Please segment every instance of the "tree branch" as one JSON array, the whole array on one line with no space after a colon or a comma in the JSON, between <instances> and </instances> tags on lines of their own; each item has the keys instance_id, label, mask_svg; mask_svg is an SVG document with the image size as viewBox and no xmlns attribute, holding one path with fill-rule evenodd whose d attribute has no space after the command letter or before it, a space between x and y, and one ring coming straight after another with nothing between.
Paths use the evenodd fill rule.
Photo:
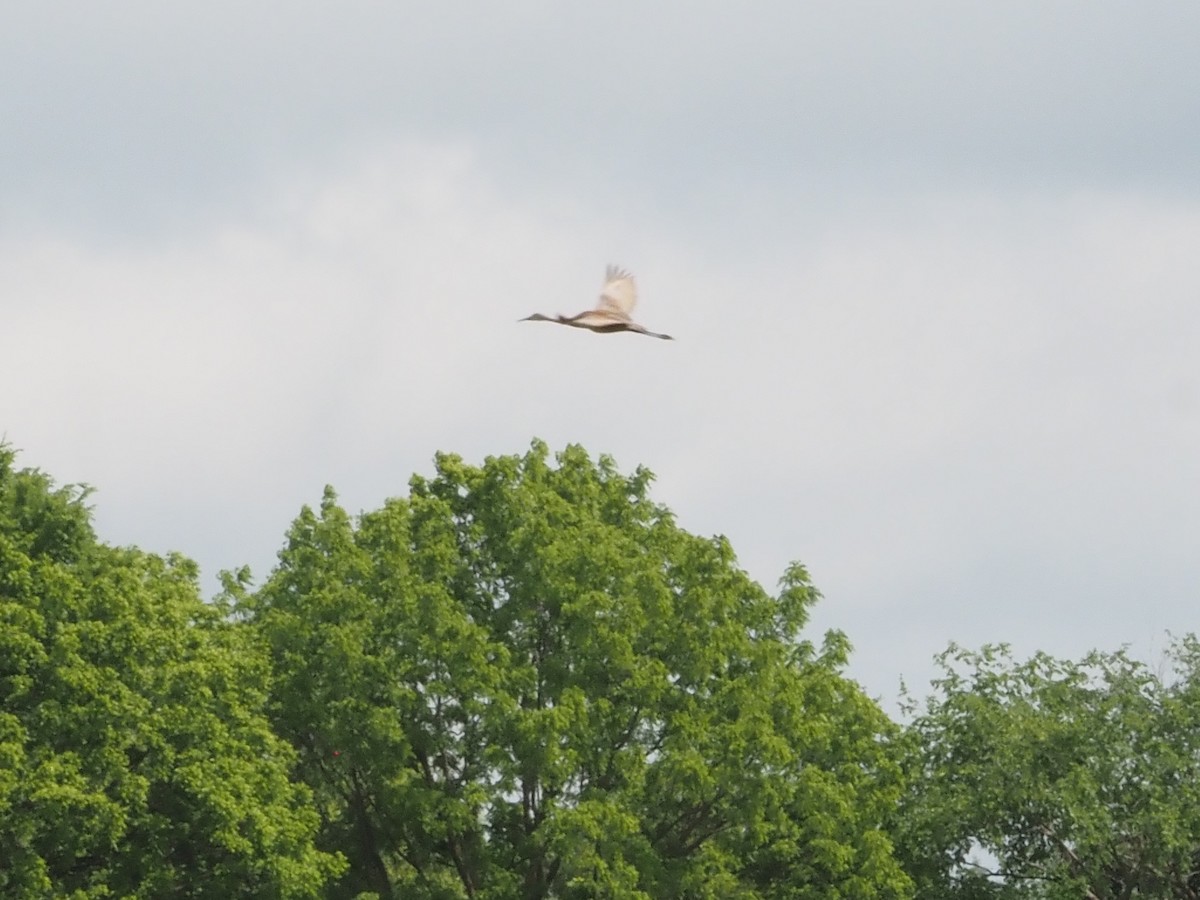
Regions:
<instances>
[{"instance_id":1,"label":"tree branch","mask_svg":"<svg viewBox=\"0 0 1200 900\"><path fill-rule=\"evenodd\" d=\"M1051 828L1045 824L1041 824L1040 829L1047 838L1051 840L1067 859L1078 874L1085 875L1087 870L1082 861L1070 846ZM1089 886L1085 896L1087 900L1102 900Z\"/></svg>"},{"instance_id":2,"label":"tree branch","mask_svg":"<svg viewBox=\"0 0 1200 900\"><path fill-rule=\"evenodd\" d=\"M448 835L445 841L446 847L455 865L457 871L466 891L468 897L474 897L477 891L474 881L454 835Z\"/></svg>"}]
</instances>

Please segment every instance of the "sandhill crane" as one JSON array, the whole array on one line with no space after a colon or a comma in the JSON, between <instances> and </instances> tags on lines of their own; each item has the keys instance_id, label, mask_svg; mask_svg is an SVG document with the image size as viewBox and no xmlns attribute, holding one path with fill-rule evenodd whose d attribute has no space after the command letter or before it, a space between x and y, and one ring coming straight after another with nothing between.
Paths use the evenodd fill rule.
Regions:
<instances>
[{"instance_id":1,"label":"sandhill crane","mask_svg":"<svg viewBox=\"0 0 1200 900\"><path fill-rule=\"evenodd\" d=\"M536 313L518 321L547 321L591 330L600 333L627 331L667 340L674 339L669 335L651 332L632 320L631 313L637 301L636 285L632 274L610 264L606 270L605 283L596 308L571 316L548 316Z\"/></svg>"}]
</instances>

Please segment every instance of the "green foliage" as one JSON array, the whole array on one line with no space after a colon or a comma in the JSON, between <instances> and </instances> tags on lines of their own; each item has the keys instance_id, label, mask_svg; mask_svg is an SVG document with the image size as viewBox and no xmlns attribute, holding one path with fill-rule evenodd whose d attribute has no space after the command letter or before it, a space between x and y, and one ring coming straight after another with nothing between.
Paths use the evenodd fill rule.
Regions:
<instances>
[{"instance_id":1,"label":"green foliage","mask_svg":"<svg viewBox=\"0 0 1200 900\"><path fill-rule=\"evenodd\" d=\"M274 661L274 724L299 752L298 771L316 793L326 843L352 861L336 895L420 898L876 898L909 896L909 885L881 828L900 794L899 773L887 745L893 727L874 703L840 673L849 646L834 632L818 648L799 637L817 594L800 565L790 568L774 597L745 576L724 538L702 539L677 528L669 512L648 500L649 471L622 476L607 457L595 462L574 446L550 463L546 447L537 442L525 456L489 458L481 468L439 455L436 478L413 478L410 495L352 521L328 488L318 511L305 508L291 529L277 568L261 591L250 593L241 579L226 578L227 599L259 629Z\"/></svg>"},{"instance_id":2,"label":"green foliage","mask_svg":"<svg viewBox=\"0 0 1200 900\"><path fill-rule=\"evenodd\" d=\"M988 647L975 654L952 647L941 659L945 675L908 734L912 788L900 820L901 845L925 898L1043 897L1052 898L1200 897L1200 643L1191 637L1176 643L1170 655L1173 678L1156 673L1122 653L1092 654L1079 663L1059 661L1042 654L1017 664L1004 647ZM963 866L979 847L989 853L1000 876L990 878Z\"/></svg>"},{"instance_id":3,"label":"green foliage","mask_svg":"<svg viewBox=\"0 0 1200 900\"><path fill-rule=\"evenodd\" d=\"M225 624L199 601L195 565L179 556L164 559L134 550L109 548L95 539L81 489L55 489L42 473L15 469L12 451L0 445L0 893L5 897L318 897L322 883L341 869L337 859L313 849L316 820L306 788L289 782L290 748L274 736L262 711L269 666L244 633Z\"/></svg>"}]
</instances>

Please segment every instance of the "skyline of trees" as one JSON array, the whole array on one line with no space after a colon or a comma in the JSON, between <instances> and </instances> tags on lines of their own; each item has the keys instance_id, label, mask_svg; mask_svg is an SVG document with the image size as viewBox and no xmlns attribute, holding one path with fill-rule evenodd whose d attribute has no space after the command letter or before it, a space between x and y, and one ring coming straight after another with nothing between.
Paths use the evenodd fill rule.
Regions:
<instances>
[{"instance_id":1,"label":"skyline of trees","mask_svg":"<svg viewBox=\"0 0 1200 900\"><path fill-rule=\"evenodd\" d=\"M741 570L727 541L688 534L649 493L649 470L622 474L611 459L571 445L554 455L536 439L524 455L489 457L479 466L439 453L433 477L413 476L408 494L352 517L328 487L317 509L302 506L269 577L253 587L247 570L222 574L223 592L205 603L190 559L108 546L93 531L86 489L59 486L0 444L0 894L17 897L812 898L1200 898L1200 646L1192 635L1175 641L1162 672L1115 651L1066 662L1041 654L1019 661L1005 647L950 648L938 658L943 673L896 723L844 673L851 647L844 633L805 634L818 592L798 562L770 593Z\"/></svg>"}]
</instances>

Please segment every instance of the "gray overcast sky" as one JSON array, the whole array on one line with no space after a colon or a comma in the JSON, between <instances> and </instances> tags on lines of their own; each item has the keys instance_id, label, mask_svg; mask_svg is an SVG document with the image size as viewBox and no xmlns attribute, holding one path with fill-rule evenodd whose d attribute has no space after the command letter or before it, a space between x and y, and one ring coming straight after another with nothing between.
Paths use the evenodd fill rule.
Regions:
<instances>
[{"instance_id":1,"label":"gray overcast sky","mask_svg":"<svg viewBox=\"0 0 1200 900\"><path fill-rule=\"evenodd\" d=\"M524 451L533 435L650 466L659 477L656 493L693 532L727 534L752 574L771 586L789 559L805 561L825 595L814 626L843 628L857 647L851 673L891 703L900 675L921 686L945 643L1003 640L1064 655L1131 642L1143 656L1161 652L1166 630L1195 631L1200 568L1200 3L1019 2L1001 4L911 3L393 3L17 4L0 30L0 424L28 465L98 486L97 521L106 539L197 557L211 591L217 569L249 563L264 576L292 516L331 482L352 510L375 508L444 449L469 457ZM638 273L643 323L678 336L676 344L514 323L529 311L574 312L591 303L610 260Z\"/></svg>"}]
</instances>

